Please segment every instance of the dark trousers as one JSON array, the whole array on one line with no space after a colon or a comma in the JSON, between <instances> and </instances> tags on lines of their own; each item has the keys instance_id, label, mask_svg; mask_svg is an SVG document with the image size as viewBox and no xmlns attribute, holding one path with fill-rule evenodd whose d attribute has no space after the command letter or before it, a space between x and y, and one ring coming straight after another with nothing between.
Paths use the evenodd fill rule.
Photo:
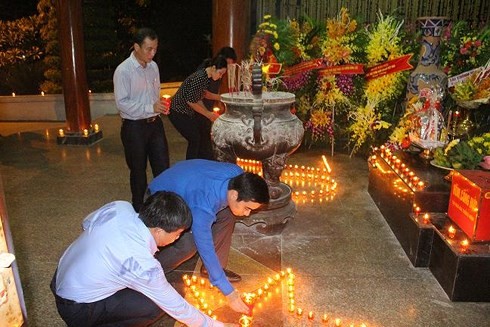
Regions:
<instances>
[{"instance_id":1,"label":"dark trousers","mask_svg":"<svg viewBox=\"0 0 490 327\"><path fill-rule=\"evenodd\" d=\"M162 266L165 273L167 273L177 268L179 265L193 257L197 251L194 240L194 234L188 230L187 232L183 233L177 241L167 246L160 249L155 256ZM212 232L215 249L218 257L223 268L227 266L232 236L234 229L236 218L231 212L228 207L218 212L216 221L212 226Z\"/></svg>"},{"instance_id":2,"label":"dark trousers","mask_svg":"<svg viewBox=\"0 0 490 327\"><path fill-rule=\"evenodd\" d=\"M162 317L164 313L154 302L141 293L127 288L119 291L105 299L90 303L79 303L62 298L56 294L56 271L51 283L51 290L54 296L58 312L62 318L69 327L87 327L94 326L115 327L138 326L148 326L152 324Z\"/></svg>"},{"instance_id":3,"label":"dark trousers","mask_svg":"<svg viewBox=\"0 0 490 327\"><path fill-rule=\"evenodd\" d=\"M153 176L155 177L169 167L169 163L168 144L161 118L157 117L152 123L145 120L123 120L120 134L124 149L125 157L127 165L130 171L130 186L132 194L132 202L134 209L138 212L143 203L143 199L147 186L147 177L146 173L147 165L147 161L149 160Z\"/></svg>"},{"instance_id":4,"label":"dark trousers","mask_svg":"<svg viewBox=\"0 0 490 327\"><path fill-rule=\"evenodd\" d=\"M211 122L205 117L197 113L192 116L172 111L171 111L168 117L173 125L182 136L187 140L188 144L186 154L186 159L205 159L212 160L214 157L212 151L210 129L211 131ZM207 119L209 123L205 123Z\"/></svg>"}]
</instances>

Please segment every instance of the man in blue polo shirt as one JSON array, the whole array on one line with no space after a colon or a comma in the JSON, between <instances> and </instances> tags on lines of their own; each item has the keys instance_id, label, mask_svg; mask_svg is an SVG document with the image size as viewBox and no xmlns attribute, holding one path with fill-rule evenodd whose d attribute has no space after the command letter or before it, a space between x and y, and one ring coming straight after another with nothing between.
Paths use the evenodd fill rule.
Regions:
<instances>
[{"instance_id":1,"label":"man in blue polo shirt","mask_svg":"<svg viewBox=\"0 0 490 327\"><path fill-rule=\"evenodd\" d=\"M205 268L201 269L201 274L209 278L211 283L217 287L227 298L231 308L237 312L248 313L249 309L229 281L238 281L242 278L234 272L224 269L227 264L233 230L237 216L249 216L252 211L269 202L269 196L267 184L263 178L253 173L246 173L236 164L197 159L179 162L156 177L149 185L149 190L151 194L162 190L175 192L182 197L191 209L193 221L190 231L183 233L178 241L162 249L156 256L166 273L170 272L198 252Z\"/></svg>"}]
</instances>

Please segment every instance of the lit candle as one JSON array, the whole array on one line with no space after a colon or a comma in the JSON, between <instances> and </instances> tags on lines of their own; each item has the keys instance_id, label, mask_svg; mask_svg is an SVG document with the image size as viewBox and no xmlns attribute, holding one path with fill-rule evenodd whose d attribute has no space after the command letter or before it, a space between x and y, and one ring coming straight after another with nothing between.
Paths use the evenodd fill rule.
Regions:
<instances>
[{"instance_id":1,"label":"lit candle","mask_svg":"<svg viewBox=\"0 0 490 327\"><path fill-rule=\"evenodd\" d=\"M64 130L63 129L59 129L59 135L60 137L64 137L65 133L64 135Z\"/></svg>"},{"instance_id":2,"label":"lit candle","mask_svg":"<svg viewBox=\"0 0 490 327\"><path fill-rule=\"evenodd\" d=\"M430 217L428 213L425 213L423 217L423 223L425 224L429 224L430 222Z\"/></svg>"},{"instance_id":3,"label":"lit candle","mask_svg":"<svg viewBox=\"0 0 490 327\"><path fill-rule=\"evenodd\" d=\"M96 124L94 126L94 131L97 132L99 131L99 126L100 125Z\"/></svg>"},{"instance_id":4,"label":"lit candle","mask_svg":"<svg viewBox=\"0 0 490 327\"><path fill-rule=\"evenodd\" d=\"M303 312L304 311L300 308L297 308L297 311L296 312L298 316L302 316Z\"/></svg>"},{"instance_id":5,"label":"lit candle","mask_svg":"<svg viewBox=\"0 0 490 327\"><path fill-rule=\"evenodd\" d=\"M290 304L288 310L290 311L288 312L294 313L295 312L295 308L294 304Z\"/></svg>"},{"instance_id":6,"label":"lit candle","mask_svg":"<svg viewBox=\"0 0 490 327\"><path fill-rule=\"evenodd\" d=\"M220 112L220 108L218 107L214 107L213 110L214 113L219 114Z\"/></svg>"},{"instance_id":7,"label":"lit candle","mask_svg":"<svg viewBox=\"0 0 490 327\"><path fill-rule=\"evenodd\" d=\"M420 207L417 206L415 209L415 214L418 216L419 215L421 210Z\"/></svg>"},{"instance_id":8,"label":"lit candle","mask_svg":"<svg viewBox=\"0 0 490 327\"><path fill-rule=\"evenodd\" d=\"M341 326L341 323L342 325L341 319L337 318L335 320L335 326L337 327Z\"/></svg>"},{"instance_id":9,"label":"lit candle","mask_svg":"<svg viewBox=\"0 0 490 327\"><path fill-rule=\"evenodd\" d=\"M327 323L329 320L329 318L327 314L323 314L322 318L322 322Z\"/></svg>"},{"instance_id":10,"label":"lit candle","mask_svg":"<svg viewBox=\"0 0 490 327\"><path fill-rule=\"evenodd\" d=\"M15 92L12 92L12 97L15 97L16 96Z\"/></svg>"},{"instance_id":11,"label":"lit candle","mask_svg":"<svg viewBox=\"0 0 490 327\"><path fill-rule=\"evenodd\" d=\"M44 96L45 95L44 91L41 91L41 96Z\"/></svg>"},{"instance_id":12,"label":"lit candle","mask_svg":"<svg viewBox=\"0 0 490 327\"><path fill-rule=\"evenodd\" d=\"M467 251L469 246L469 242L468 239L463 239L465 240L461 241L460 246L461 244L461 250L462 252L466 252Z\"/></svg>"},{"instance_id":13,"label":"lit candle","mask_svg":"<svg viewBox=\"0 0 490 327\"><path fill-rule=\"evenodd\" d=\"M308 318L309 320L313 320L314 318L314 314L311 310L308 314Z\"/></svg>"},{"instance_id":14,"label":"lit candle","mask_svg":"<svg viewBox=\"0 0 490 327\"><path fill-rule=\"evenodd\" d=\"M456 233L456 230L451 224L448 229L448 235L450 239L451 237L451 239L455 237Z\"/></svg>"},{"instance_id":15,"label":"lit candle","mask_svg":"<svg viewBox=\"0 0 490 327\"><path fill-rule=\"evenodd\" d=\"M89 133L88 130L89 129L85 129L83 130L83 134L86 138L87 137Z\"/></svg>"},{"instance_id":16,"label":"lit candle","mask_svg":"<svg viewBox=\"0 0 490 327\"><path fill-rule=\"evenodd\" d=\"M246 315L242 315L240 319L239 318L240 327L247 327L252 326L252 317Z\"/></svg>"}]
</instances>

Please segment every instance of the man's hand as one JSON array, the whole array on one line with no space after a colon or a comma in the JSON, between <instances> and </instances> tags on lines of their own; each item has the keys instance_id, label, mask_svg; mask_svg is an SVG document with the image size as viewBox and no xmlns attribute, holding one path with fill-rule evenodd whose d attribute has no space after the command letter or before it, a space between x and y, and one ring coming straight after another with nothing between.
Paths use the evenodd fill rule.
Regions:
<instances>
[{"instance_id":1,"label":"man's hand","mask_svg":"<svg viewBox=\"0 0 490 327\"><path fill-rule=\"evenodd\" d=\"M228 304L230 308L237 312L245 314L250 314L250 309L248 305L243 302L237 290L234 290L233 292L226 296L227 300L228 300Z\"/></svg>"},{"instance_id":2,"label":"man's hand","mask_svg":"<svg viewBox=\"0 0 490 327\"><path fill-rule=\"evenodd\" d=\"M169 114L169 102L162 98L163 99L161 99L155 103L154 102L153 108L155 113L167 115Z\"/></svg>"}]
</instances>

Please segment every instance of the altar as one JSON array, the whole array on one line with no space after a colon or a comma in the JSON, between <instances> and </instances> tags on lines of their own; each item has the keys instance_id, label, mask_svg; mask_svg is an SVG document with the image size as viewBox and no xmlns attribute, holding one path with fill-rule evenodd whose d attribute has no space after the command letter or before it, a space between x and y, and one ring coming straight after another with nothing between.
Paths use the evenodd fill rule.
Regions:
<instances>
[{"instance_id":1,"label":"altar","mask_svg":"<svg viewBox=\"0 0 490 327\"><path fill-rule=\"evenodd\" d=\"M423 160L419 155L401 151L393 153L383 147L374 150L368 161L369 169L369 180L368 191L414 267L428 267L448 296L453 301L490 301L490 285L487 280L490 275L490 245L486 242L473 242L447 214L451 192L451 182L448 177L449 171L432 166L429 161Z\"/></svg>"}]
</instances>

